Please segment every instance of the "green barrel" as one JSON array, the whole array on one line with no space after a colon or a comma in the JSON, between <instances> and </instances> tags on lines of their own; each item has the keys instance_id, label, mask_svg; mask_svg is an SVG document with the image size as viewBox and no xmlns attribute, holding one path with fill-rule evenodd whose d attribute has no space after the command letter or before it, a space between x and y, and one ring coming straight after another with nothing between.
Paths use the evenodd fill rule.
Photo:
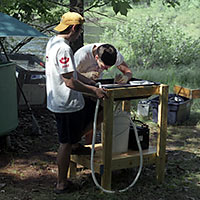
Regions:
<instances>
[{"instance_id":1,"label":"green barrel","mask_svg":"<svg viewBox=\"0 0 200 200\"><path fill-rule=\"evenodd\" d=\"M10 131L14 130L17 127L18 123L17 98L16 79L16 68L14 63L10 62L6 63L0 63L0 137L6 135L8 135Z\"/></svg>"}]
</instances>

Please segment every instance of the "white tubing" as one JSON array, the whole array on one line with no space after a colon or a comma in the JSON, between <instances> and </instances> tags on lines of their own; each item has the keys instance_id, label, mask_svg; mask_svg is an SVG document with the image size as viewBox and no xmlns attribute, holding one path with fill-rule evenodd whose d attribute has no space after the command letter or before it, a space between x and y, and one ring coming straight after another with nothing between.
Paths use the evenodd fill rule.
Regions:
<instances>
[{"instance_id":1,"label":"white tubing","mask_svg":"<svg viewBox=\"0 0 200 200\"><path fill-rule=\"evenodd\" d=\"M128 190L129 189L134 186L138 179L141 173L142 168L143 164L143 159L142 150L139 139L137 130L135 125L131 119L131 117L130 116L130 121L134 129L136 139L139 151L140 159L140 163L138 172L135 178L131 184L127 187L123 189L116 191L104 189L101 185L100 186L96 179L94 171L94 167L93 163L94 153L96 138L96 126L98 111L100 101L98 98L96 105L94 119L93 126L93 130L92 147L91 156L91 160L90 164L91 164L92 177L94 182L96 186L104 192L109 193L124 192ZM100 86L101 88L101 85Z\"/></svg>"}]
</instances>

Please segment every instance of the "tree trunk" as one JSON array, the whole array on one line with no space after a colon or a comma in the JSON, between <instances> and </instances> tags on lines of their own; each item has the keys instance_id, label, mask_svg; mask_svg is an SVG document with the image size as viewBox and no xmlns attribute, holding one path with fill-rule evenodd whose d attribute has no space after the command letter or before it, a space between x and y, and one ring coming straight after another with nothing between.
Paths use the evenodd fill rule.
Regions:
<instances>
[{"instance_id":1,"label":"tree trunk","mask_svg":"<svg viewBox=\"0 0 200 200\"><path fill-rule=\"evenodd\" d=\"M84 4L84 0L70 0L70 11L73 12L77 12L83 16ZM79 38L75 41L70 43L70 45L73 51L74 52L79 49L79 48L83 46L83 32L82 32Z\"/></svg>"}]
</instances>

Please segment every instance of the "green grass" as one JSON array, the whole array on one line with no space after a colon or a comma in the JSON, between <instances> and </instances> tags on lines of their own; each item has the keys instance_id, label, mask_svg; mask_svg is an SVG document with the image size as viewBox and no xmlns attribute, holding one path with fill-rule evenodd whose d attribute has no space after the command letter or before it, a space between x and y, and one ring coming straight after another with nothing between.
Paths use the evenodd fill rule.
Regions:
<instances>
[{"instance_id":1,"label":"green grass","mask_svg":"<svg viewBox=\"0 0 200 200\"><path fill-rule=\"evenodd\" d=\"M198 65L194 66L180 66L176 68L171 66L166 66L166 68L159 68L147 69L143 70L139 69L133 70L133 77L154 81L169 85L170 89L170 92L172 92L174 85L180 85L184 87L187 87L191 89L198 89L200 85L200 81L199 76L200 78L200 73ZM113 78L120 71L113 67L108 70L109 71L104 72L104 78ZM200 60L199 63L200 65Z\"/></svg>"},{"instance_id":2,"label":"green grass","mask_svg":"<svg viewBox=\"0 0 200 200\"><path fill-rule=\"evenodd\" d=\"M86 19L86 26L92 26L98 30L93 33L96 34L102 34L102 29L106 27L113 28L118 24L125 23L133 19L138 20L146 18L150 16L153 17L162 17L165 22L173 23L175 22L186 34L198 39L200 35L200 14L199 10L200 6L200 2L197 0L191 0L188 4L186 1L182 1L180 7L173 8L169 8L165 6L163 6L161 0L157 0L152 2L150 7L143 5L133 5L129 11L127 17L119 14L115 15L111 7L97 9L97 8L93 11L104 14L100 15L93 13L85 13L85 17L89 19L90 17L90 21ZM86 28L86 36L88 32ZM85 42L87 43L90 41L86 40ZM97 40L96 42L98 42L98 38Z\"/></svg>"},{"instance_id":3,"label":"green grass","mask_svg":"<svg viewBox=\"0 0 200 200\"><path fill-rule=\"evenodd\" d=\"M199 10L200 6L200 1L196 0L186 1L181 1L181 6L174 8L169 8L162 5L161 1L158 0L151 3L151 7L147 7L146 5L134 5L132 9L128 13L127 17L123 16L119 14L116 17L110 7L104 8L96 9L97 12L102 13L109 16L109 18L104 16L98 15L98 17L92 17L95 21L96 25L89 23L90 27L88 30L86 28L85 42L89 43L91 34L97 35L98 33L98 37L93 37L91 42L99 42L99 38L103 35L102 27L112 29L118 24L126 24L131 20L140 21L145 19L150 16L153 18L161 18L163 23L175 24L188 38L190 37L194 40L200 37L200 14ZM190 64L166 64L161 67L155 67L150 69L144 68L136 68L133 63L129 63L129 67L133 70L133 77L160 82L169 85L169 92L172 93L174 85L178 85L192 89L198 89L200 86L200 73L199 69L200 63L200 59L196 60L193 60ZM113 78L120 71L113 67L104 73L104 78ZM113 38L108 39L113 45L118 47L118 49L123 45L125 47L124 42L113 36ZM200 102L198 99L193 101L192 110L197 112L200 107ZM125 50L123 54L125 61L129 60L131 52L128 54L128 43L127 46L127 51ZM183 58L188 57L189 59L189 54L193 48L189 44L188 54L184 52ZM105 42L101 38L100 42ZM88 31L90 35L86 35ZM184 59L186 63L187 63L187 59ZM137 33L137 29L135 32Z\"/></svg>"}]
</instances>

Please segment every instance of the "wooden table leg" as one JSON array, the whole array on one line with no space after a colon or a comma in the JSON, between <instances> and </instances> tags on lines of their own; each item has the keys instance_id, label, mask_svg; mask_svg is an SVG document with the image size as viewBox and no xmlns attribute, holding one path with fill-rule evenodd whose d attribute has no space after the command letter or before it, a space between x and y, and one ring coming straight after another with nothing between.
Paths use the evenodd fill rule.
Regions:
<instances>
[{"instance_id":1,"label":"wooden table leg","mask_svg":"<svg viewBox=\"0 0 200 200\"><path fill-rule=\"evenodd\" d=\"M160 88L160 97L158 111L158 129L157 148L157 153L156 172L156 177L157 183L162 183L164 179L165 170L166 154L166 145L167 127L167 122L168 104L168 86L166 85L161 85Z\"/></svg>"},{"instance_id":2,"label":"wooden table leg","mask_svg":"<svg viewBox=\"0 0 200 200\"><path fill-rule=\"evenodd\" d=\"M102 145L103 147L102 157L104 169L103 170L103 174L101 178L101 184L103 188L110 190L111 188L112 170L111 171L112 152L112 145L113 119L113 97L112 93L110 93L111 95L109 98L104 100L104 110L103 129L102 131L103 137Z\"/></svg>"},{"instance_id":3,"label":"wooden table leg","mask_svg":"<svg viewBox=\"0 0 200 200\"><path fill-rule=\"evenodd\" d=\"M122 110L125 111L130 112L131 106L131 102L129 101L122 101Z\"/></svg>"},{"instance_id":4,"label":"wooden table leg","mask_svg":"<svg viewBox=\"0 0 200 200\"><path fill-rule=\"evenodd\" d=\"M75 177L76 177L77 165L78 164L72 161L70 161L70 163L68 173L68 178Z\"/></svg>"}]
</instances>

